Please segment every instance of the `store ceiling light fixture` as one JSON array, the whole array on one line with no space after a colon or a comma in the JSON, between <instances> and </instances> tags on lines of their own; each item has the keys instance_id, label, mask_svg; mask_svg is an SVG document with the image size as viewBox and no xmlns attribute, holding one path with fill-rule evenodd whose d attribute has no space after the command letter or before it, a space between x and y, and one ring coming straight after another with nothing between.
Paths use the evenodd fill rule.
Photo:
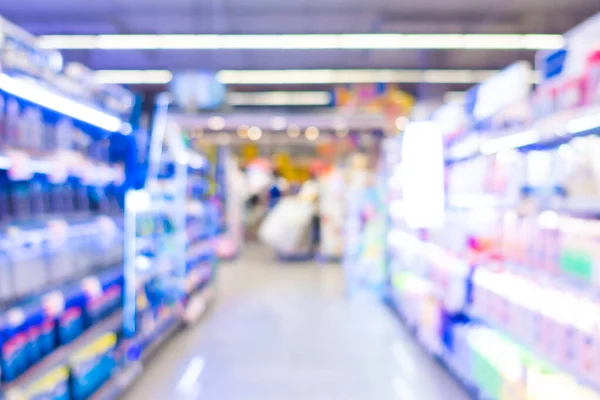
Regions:
<instances>
[{"instance_id":1,"label":"store ceiling light fixture","mask_svg":"<svg viewBox=\"0 0 600 400\"><path fill-rule=\"evenodd\" d=\"M331 94L326 91L272 91L268 92L232 92L227 95L227 101L230 105L237 106L328 106L331 102ZM278 128L277 131L286 127Z\"/></svg>"},{"instance_id":2,"label":"store ceiling light fixture","mask_svg":"<svg viewBox=\"0 0 600 400\"><path fill-rule=\"evenodd\" d=\"M239 49L270 49L279 50L346 49L425 49L530 50L557 49L565 45L562 35L544 34L412 34L374 33L372 34L272 34L252 35L172 34L166 35L150 34L74 35L47 35L39 38L39 45L46 49L152 50L216 50Z\"/></svg>"},{"instance_id":3,"label":"store ceiling light fixture","mask_svg":"<svg viewBox=\"0 0 600 400\"><path fill-rule=\"evenodd\" d=\"M262 131L259 127L255 126L253 126L249 128L248 133L248 138L253 141L258 141L262 136Z\"/></svg>"},{"instance_id":4,"label":"store ceiling light fixture","mask_svg":"<svg viewBox=\"0 0 600 400\"><path fill-rule=\"evenodd\" d=\"M293 138L298 138L301 134L301 130L299 126L297 125L289 125L287 129L287 133L288 137Z\"/></svg>"},{"instance_id":5,"label":"store ceiling light fixture","mask_svg":"<svg viewBox=\"0 0 600 400\"><path fill-rule=\"evenodd\" d=\"M520 148L529 145L533 144L539 141L539 136L538 131L532 130L522 132L513 134L495 139L488 140L480 146L480 152L485 155L495 154L502 151Z\"/></svg>"},{"instance_id":6,"label":"store ceiling light fixture","mask_svg":"<svg viewBox=\"0 0 600 400\"><path fill-rule=\"evenodd\" d=\"M318 128L314 126L309 126L305 131L305 136L307 140L312 141L316 140L319 136L320 133Z\"/></svg>"},{"instance_id":7,"label":"store ceiling light fixture","mask_svg":"<svg viewBox=\"0 0 600 400\"><path fill-rule=\"evenodd\" d=\"M108 131L113 132L131 132L131 128L128 123L124 123L117 117L100 110L55 93L36 84L24 80L11 77L5 74L0 74L0 89L12 95L46 108Z\"/></svg>"},{"instance_id":8,"label":"store ceiling light fixture","mask_svg":"<svg viewBox=\"0 0 600 400\"><path fill-rule=\"evenodd\" d=\"M440 70L436 69L430 70L355 69L351 70L319 69L311 70L224 70L217 72L217 77L221 83L228 84L251 85L333 84L390 82L391 83L453 83L474 84L482 82L500 71L494 70L468 70L456 69ZM315 91L311 92L294 92L297 96L289 96L265 92L260 94L238 92L229 95L229 101L234 105L276 105L286 103L299 103L296 105L306 105L310 103L321 103L325 105L332 101L329 93ZM95 73L94 78L98 83L111 84L166 84L171 81L173 74L167 70L100 70ZM531 83L537 83L539 79L539 73L533 72L531 78Z\"/></svg>"},{"instance_id":9,"label":"store ceiling light fixture","mask_svg":"<svg viewBox=\"0 0 600 400\"><path fill-rule=\"evenodd\" d=\"M368 70L354 70L317 69L313 70L222 70L217 73L217 78L222 84L255 85L280 85L303 84L335 84L358 83L418 83L422 82L435 83L452 83L475 84L486 80L499 71L493 70L394 70L390 69ZM538 74L532 72L531 81L537 82Z\"/></svg>"},{"instance_id":10,"label":"store ceiling light fixture","mask_svg":"<svg viewBox=\"0 0 600 400\"><path fill-rule=\"evenodd\" d=\"M128 84L132 85L141 84L155 84L157 85L169 83L172 79L173 75L171 71L165 70L102 70L94 73L94 81L99 84Z\"/></svg>"},{"instance_id":11,"label":"store ceiling light fixture","mask_svg":"<svg viewBox=\"0 0 600 400\"><path fill-rule=\"evenodd\" d=\"M207 126L212 130L217 131L224 129L226 125L226 121L222 117L218 116L214 116L209 118L207 122Z\"/></svg>"}]
</instances>

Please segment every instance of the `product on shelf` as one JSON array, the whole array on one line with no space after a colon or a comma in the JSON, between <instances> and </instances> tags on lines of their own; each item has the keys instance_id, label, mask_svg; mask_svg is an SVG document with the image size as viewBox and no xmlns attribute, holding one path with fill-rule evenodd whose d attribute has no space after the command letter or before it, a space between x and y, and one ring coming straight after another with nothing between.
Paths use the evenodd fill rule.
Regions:
<instances>
[{"instance_id":1,"label":"product on shelf","mask_svg":"<svg viewBox=\"0 0 600 400\"><path fill-rule=\"evenodd\" d=\"M390 207L389 255L389 291L399 312L416 332L423 345L442 358L445 365L481 398L531 400L566 398L598 399L600 395L600 303L597 296L599 280L597 243L600 233L598 148L600 127L597 98L598 42L575 32L567 36L566 49L539 53L537 61L543 77L534 94L530 96L530 88L494 98L485 86L505 86L503 93L512 92L518 74L502 73L468 93L464 111L470 124L463 133L446 142L446 212L443 226L426 230L408 229L405 219L406 210ZM528 117L512 112L524 102L535 111ZM399 195L391 203L402 203L401 190L394 189L391 181L390 190ZM444 297L453 292L461 302L452 302ZM590 21L594 28L600 19ZM587 36L595 31L586 28Z\"/></svg>"}]
</instances>

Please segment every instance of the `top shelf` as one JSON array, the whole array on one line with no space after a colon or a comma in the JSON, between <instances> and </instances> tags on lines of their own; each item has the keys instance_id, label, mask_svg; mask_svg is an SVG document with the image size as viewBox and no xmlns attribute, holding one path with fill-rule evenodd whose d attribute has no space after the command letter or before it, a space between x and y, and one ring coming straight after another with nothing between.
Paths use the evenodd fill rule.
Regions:
<instances>
[{"instance_id":1,"label":"top shelf","mask_svg":"<svg viewBox=\"0 0 600 400\"><path fill-rule=\"evenodd\" d=\"M470 139L465 138L449 149L449 152L459 153L449 158L448 163L457 162L482 155L489 155L508 150L518 150L522 151L537 150L543 150L556 147L577 137L591 135L600 133L600 105L593 105L571 110L565 110L539 120L530 126L519 129L512 129L484 132L478 133L474 132L467 135Z\"/></svg>"}]
</instances>

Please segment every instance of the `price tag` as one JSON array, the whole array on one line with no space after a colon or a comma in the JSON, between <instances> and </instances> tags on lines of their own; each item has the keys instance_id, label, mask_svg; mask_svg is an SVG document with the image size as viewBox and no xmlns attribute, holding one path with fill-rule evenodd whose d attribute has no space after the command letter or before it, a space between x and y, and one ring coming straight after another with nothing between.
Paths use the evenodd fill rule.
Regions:
<instances>
[{"instance_id":1,"label":"price tag","mask_svg":"<svg viewBox=\"0 0 600 400\"><path fill-rule=\"evenodd\" d=\"M16 327L22 325L25 320L25 314L21 308L13 308L6 313L6 320L11 326Z\"/></svg>"},{"instance_id":2,"label":"price tag","mask_svg":"<svg viewBox=\"0 0 600 400\"><path fill-rule=\"evenodd\" d=\"M100 297L103 293L102 286L98 278L96 277L87 277L82 282L82 287L85 293L92 299Z\"/></svg>"},{"instance_id":3,"label":"price tag","mask_svg":"<svg viewBox=\"0 0 600 400\"><path fill-rule=\"evenodd\" d=\"M82 169L82 180L84 184L89 185L95 185L98 181L99 176L98 175L98 170L95 165L90 162L86 160L83 160L81 165Z\"/></svg>"},{"instance_id":4,"label":"price tag","mask_svg":"<svg viewBox=\"0 0 600 400\"><path fill-rule=\"evenodd\" d=\"M62 154L58 154L51 158L49 162L50 166L48 175L49 181L56 184L63 183L67 180L69 173L69 167L68 160Z\"/></svg>"},{"instance_id":5,"label":"price tag","mask_svg":"<svg viewBox=\"0 0 600 400\"><path fill-rule=\"evenodd\" d=\"M97 167L99 172L98 173L103 185L106 185L116 180L117 180L117 175L116 170L105 164L103 164Z\"/></svg>"},{"instance_id":6,"label":"price tag","mask_svg":"<svg viewBox=\"0 0 600 400\"><path fill-rule=\"evenodd\" d=\"M65 299L63 293L58 291L54 291L44 296L43 301L43 306L48 316L56 317L63 313L65 309Z\"/></svg>"},{"instance_id":7,"label":"price tag","mask_svg":"<svg viewBox=\"0 0 600 400\"><path fill-rule=\"evenodd\" d=\"M33 175L33 170L32 170L29 156L25 153L20 151L10 150L7 155L11 162L11 165L8 171L9 178L15 181L30 180Z\"/></svg>"}]
</instances>

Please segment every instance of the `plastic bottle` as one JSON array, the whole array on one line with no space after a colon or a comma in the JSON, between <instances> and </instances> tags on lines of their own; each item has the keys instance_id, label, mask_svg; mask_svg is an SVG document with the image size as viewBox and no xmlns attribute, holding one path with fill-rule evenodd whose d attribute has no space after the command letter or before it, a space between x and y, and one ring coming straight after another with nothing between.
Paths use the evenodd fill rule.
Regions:
<instances>
[{"instance_id":1,"label":"plastic bottle","mask_svg":"<svg viewBox=\"0 0 600 400\"><path fill-rule=\"evenodd\" d=\"M20 141L20 107L16 99L12 98L9 98L6 105L6 119L5 123L6 131L6 143L10 146L18 146Z\"/></svg>"}]
</instances>

